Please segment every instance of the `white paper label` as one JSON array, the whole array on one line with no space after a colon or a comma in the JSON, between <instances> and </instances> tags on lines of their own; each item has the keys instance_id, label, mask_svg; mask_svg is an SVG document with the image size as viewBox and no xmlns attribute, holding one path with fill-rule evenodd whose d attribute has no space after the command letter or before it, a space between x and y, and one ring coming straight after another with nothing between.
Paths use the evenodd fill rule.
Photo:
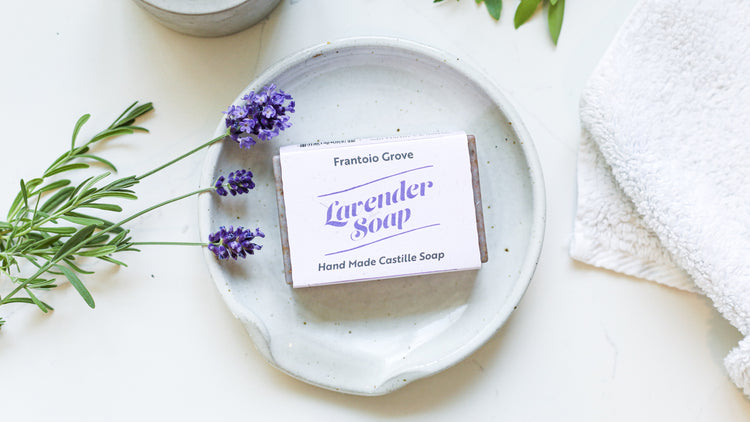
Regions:
<instances>
[{"instance_id":1,"label":"white paper label","mask_svg":"<svg viewBox=\"0 0 750 422\"><path fill-rule=\"evenodd\" d=\"M480 268L480 257L467 137L463 132L419 137L348 141L326 144L307 144L281 147L280 154L293 285L297 287Z\"/></svg>"}]
</instances>

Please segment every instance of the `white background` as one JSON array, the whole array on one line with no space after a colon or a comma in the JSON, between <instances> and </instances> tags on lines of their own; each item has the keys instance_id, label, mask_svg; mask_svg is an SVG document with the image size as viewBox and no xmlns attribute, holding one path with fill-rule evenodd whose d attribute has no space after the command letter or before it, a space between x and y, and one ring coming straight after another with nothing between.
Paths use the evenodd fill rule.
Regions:
<instances>
[{"instance_id":1,"label":"white background","mask_svg":"<svg viewBox=\"0 0 750 422\"><path fill-rule=\"evenodd\" d=\"M362 35L397 36L428 44L457 55L487 74L511 97L534 140L545 175L548 203L546 238L538 269L524 298L506 325L483 348L453 368L382 397L353 397L318 389L295 380L268 365L255 350L240 323L228 312L208 275L199 248L151 247L125 257L128 268L97 267L97 275L85 279L98 304L90 311L72 288L65 285L45 297L57 310L44 316L28 305L0 310L8 325L0 331L0 421L175 420L379 420L387 418L430 421L479 420L630 421L634 420L743 421L750 419L750 403L726 377L721 360L739 340L739 334L701 297L576 263L566 255L575 209L575 159L580 130L576 106L584 83L636 0L569 0L558 48L550 43L543 14L538 13L519 30L513 30L512 17L517 1L507 0L499 23L473 2L448 0L435 6L430 0L284 0L268 19L237 35L214 39L193 38L164 29L130 1L7 1L0 15L0 125L3 137L0 173L0 208L4 213L16 191L19 177L32 178L68 145L72 125L82 113L93 113L84 135L106 125L132 100L154 101L157 110L143 122L153 133L111 141L101 153L119 164L122 175L141 172L211 137L224 109L251 80L272 63L303 48L339 38ZM191 198L145 217L130 225L138 240L198 240L196 203ZM199 154L148 181L140 188L141 204L150 204L197 187L203 155Z\"/></svg>"}]
</instances>

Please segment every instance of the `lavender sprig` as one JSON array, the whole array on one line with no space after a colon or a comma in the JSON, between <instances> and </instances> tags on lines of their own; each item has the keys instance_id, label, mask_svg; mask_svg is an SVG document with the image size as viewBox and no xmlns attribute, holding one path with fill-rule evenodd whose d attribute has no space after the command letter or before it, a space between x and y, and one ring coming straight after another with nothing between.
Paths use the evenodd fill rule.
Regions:
<instances>
[{"instance_id":1,"label":"lavender sprig","mask_svg":"<svg viewBox=\"0 0 750 422\"><path fill-rule=\"evenodd\" d=\"M230 172L226 179L224 176L220 176L214 184L215 192L221 196L226 196L230 193L232 196L247 193L256 186L252 179L253 175L251 171L243 169Z\"/></svg>"},{"instance_id":2,"label":"lavender sprig","mask_svg":"<svg viewBox=\"0 0 750 422\"><path fill-rule=\"evenodd\" d=\"M222 225L218 231L210 234L208 248L220 260L231 258L235 260L239 258L245 258L248 254L253 255L256 250L260 250L262 246L251 242L257 237L265 238L265 235L257 227L255 231L238 226L235 230L231 225L228 229Z\"/></svg>"},{"instance_id":3,"label":"lavender sprig","mask_svg":"<svg viewBox=\"0 0 750 422\"><path fill-rule=\"evenodd\" d=\"M243 97L244 103L240 105L231 105L225 113L226 117L225 122L230 138L237 142L241 148L249 148L256 144L256 139L267 140L279 135L280 132L291 126L289 122L290 117L288 113L293 113L295 109L295 102L290 95L281 90L277 90L276 84L271 85L263 88L257 92L253 91Z\"/></svg>"},{"instance_id":4,"label":"lavender sprig","mask_svg":"<svg viewBox=\"0 0 750 422\"><path fill-rule=\"evenodd\" d=\"M90 152L91 145L101 140L146 129L134 125L135 120L152 109L151 103L130 106L108 127L80 146L76 137L90 115L83 115L75 125L69 150L62 154L40 177L20 182L20 191L11 205L5 221L0 221L0 276L10 280L15 288L0 296L0 305L23 303L35 305L45 313L53 309L38 296L38 292L54 288L59 277L66 278L91 308L96 307L93 298L80 278L79 274L93 274L77 266L81 257L100 259L116 265L126 265L112 256L127 251L139 251L135 247L141 245L194 245L208 247L220 260L244 258L262 248L252 240L265 235L258 229L254 231L238 227L221 228L210 235L208 243L168 242L134 242L123 225L149 212L179 200L213 190L219 196L246 194L255 187L250 169L240 169L218 178L214 185L169 199L114 222L85 212L87 208L106 212L122 212L122 207L108 201L112 199L138 199L133 188L147 177L227 137L231 138L246 148L255 143L253 137L267 141L290 126L289 113L294 113L294 102L290 96L272 85L244 96L245 105L230 107L227 113L227 132L139 176L128 176L108 182L109 171L90 177L75 186L67 178L49 182L48 178L79 169L88 169L93 160L117 171L111 162ZM6 322L0 317L0 327Z\"/></svg>"}]
</instances>

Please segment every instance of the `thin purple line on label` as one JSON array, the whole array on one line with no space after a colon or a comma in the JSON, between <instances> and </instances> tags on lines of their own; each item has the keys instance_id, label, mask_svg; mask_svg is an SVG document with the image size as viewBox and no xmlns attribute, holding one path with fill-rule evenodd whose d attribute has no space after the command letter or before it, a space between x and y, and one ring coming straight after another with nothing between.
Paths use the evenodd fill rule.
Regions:
<instances>
[{"instance_id":1,"label":"thin purple line on label","mask_svg":"<svg viewBox=\"0 0 750 422\"><path fill-rule=\"evenodd\" d=\"M419 230L436 226L440 226L440 223L436 223L434 224L428 225L416 228L406 231L385 237L381 239L377 240L364 244L349 249L328 253L324 255L326 256L334 255L362 248L391 238L402 235Z\"/></svg>"},{"instance_id":2,"label":"thin purple line on label","mask_svg":"<svg viewBox=\"0 0 750 422\"><path fill-rule=\"evenodd\" d=\"M325 194L319 195L318 194L318 198L337 194L346 192L368 185L388 178L393 177L414 171L423 169L433 167L433 165L428 165L419 167L412 169L406 170L393 174L376 179L371 181L342 190Z\"/></svg>"}]
</instances>

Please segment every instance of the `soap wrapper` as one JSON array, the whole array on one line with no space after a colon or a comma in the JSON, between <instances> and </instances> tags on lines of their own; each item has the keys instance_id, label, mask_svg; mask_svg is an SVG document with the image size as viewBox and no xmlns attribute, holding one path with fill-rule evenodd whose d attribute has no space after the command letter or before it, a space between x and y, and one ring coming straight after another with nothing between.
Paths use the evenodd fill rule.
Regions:
<instances>
[{"instance_id":1,"label":"soap wrapper","mask_svg":"<svg viewBox=\"0 0 750 422\"><path fill-rule=\"evenodd\" d=\"M282 245L286 279L294 288L443 272L478 269L487 259L474 137L461 132L410 137L350 140L285 146L274 159Z\"/></svg>"}]
</instances>

